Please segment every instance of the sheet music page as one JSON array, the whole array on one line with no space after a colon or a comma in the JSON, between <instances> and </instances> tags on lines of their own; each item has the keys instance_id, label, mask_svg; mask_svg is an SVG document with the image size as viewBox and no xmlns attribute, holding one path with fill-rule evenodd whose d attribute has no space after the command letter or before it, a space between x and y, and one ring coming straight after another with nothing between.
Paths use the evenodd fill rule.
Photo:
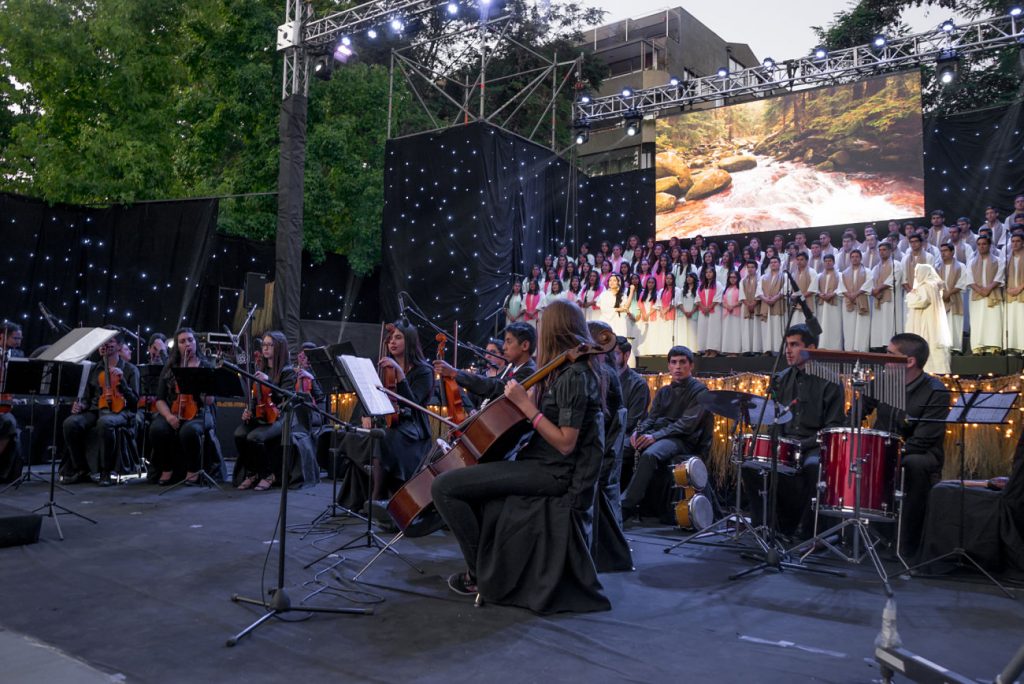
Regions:
<instances>
[{"instance_id":1,"label":"sheet music page","mask_svg":"<svg viewBox=\"0 0 1024 684\"><path fill-rule=\"evenodd\" d=\"M1017 397L1017 393L987 393L980 392L959 395L950 411L948 422L958 422L963 420L965 403L967 398L976 394L984 395L975 400L966 415L966 422L984 424L997 424L1005 422L1009 413Z\"/></svg>"},{"instance_id":2,"label":"sheet music page","mask_svg":"<svg viewBox=\"0 0 1024 684\"><path fill-rule=\"evenodd\" d=\"M365 412L372 416L379 416L393 414L395 410L388 395L378 389L381 384L376 368L370 359L354 356L342 355L337 357L353 385Z\"/></svg>"},{"instance_id":3,"label":"sheet music page","mask_svg":"<svg viewBox=\"0 0 1024 684\"><path fill-rule=\"evenodd\" d=\"M103 328L79 328L70 332L55 343L37 358L44 360L74 362L80 362L87 358L106 341L117 335L116 331Z\"/></svg>"}]
</instances>

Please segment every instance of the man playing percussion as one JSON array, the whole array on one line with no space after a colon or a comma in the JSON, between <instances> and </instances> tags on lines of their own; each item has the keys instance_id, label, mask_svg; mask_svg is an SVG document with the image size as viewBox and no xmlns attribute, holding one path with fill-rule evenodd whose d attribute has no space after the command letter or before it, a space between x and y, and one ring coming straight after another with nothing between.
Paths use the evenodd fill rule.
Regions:
<instances>
[{"instance_id":1,"label":"man playing percussion","mask_svg":"<svg viewBox=\"0 0 1024 684\"><path fill-rule=\"evenodd\" d=\"M645 495L659 463L669 462L684 455L701 455L700 446L713 426L711 415L697 400L707 389L705 385L692 376L693 366L693 352L685 346L673 346L668 353L668 370L672 379L670 384L659 389L655 394L648 417L640 422L630 438L630 444L624 449L623 460L630 459L639 453L636 468L622 499L623 518L628 517L639 506Z\"/></svg>"},{"instance_id":2,"label":"man playing percussion","mask_svg":"<svg viewBox=\"0 0 1024 684\"><path fill-rule=\"evenodd\" d=\"M904 453L900 462L904 471L903 540L904 552L912 556L920 543L928 495L932 485L932 477L941 473L944 457L945 419L949 412L950 395L941 381L922 371L929 358L929 345L923 337L909 332L893 336L888 346L889 353L908 357L905 377L907 398L905 412L869 398L865 398L865 414L878 407L873 428L902 436L904 440Z\"/></svg>"},{"instance_id":3,"label":"man playing percussion","mask_svg":"<svg viewBox=\"0 0 1024 684\"><path fill-rule=\"evenodd\" d=\"M792 477L780 472L778 496L779 506L779 530L785 534L795 534L803 539L813 535L813 517L810 503L817 487L820 450L817 438L820 430L844 425L843 392L839 386L803 371L807 359L802 351L817 348L818 339L805 324L790 326L786 333L786 359L789 367L776 375L771 384L770 395L781 407L789 408L793 418L779 427L779 437L799 442L801 452L800 469ZM762 506L757 483L757 472L745 467L743 473L744 486L748 494L754 519L760 519Z\"/></svg>"}]
</instances>

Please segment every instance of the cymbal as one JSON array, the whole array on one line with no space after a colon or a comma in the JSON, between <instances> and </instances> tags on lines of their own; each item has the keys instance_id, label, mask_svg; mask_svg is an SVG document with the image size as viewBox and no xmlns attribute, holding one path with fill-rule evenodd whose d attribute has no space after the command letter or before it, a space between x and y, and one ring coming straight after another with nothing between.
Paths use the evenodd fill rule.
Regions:
<instances>
[{"instance_id":1,"label":"cymbal","mask_svg":"<svg viewBox=\"0 0 1024 684\"><path fill-rule=\"evenodd\" d=\"M768 424L777 422L781 424L788 422L792 419L792 413L782 408L774 401L755 395L737 391L720 390L704 392L697 401L714 414L733 420L742 420L749 423L756 423L761 417L761 412L763 407L763 423Z\"/></svg>"}]
</instances>

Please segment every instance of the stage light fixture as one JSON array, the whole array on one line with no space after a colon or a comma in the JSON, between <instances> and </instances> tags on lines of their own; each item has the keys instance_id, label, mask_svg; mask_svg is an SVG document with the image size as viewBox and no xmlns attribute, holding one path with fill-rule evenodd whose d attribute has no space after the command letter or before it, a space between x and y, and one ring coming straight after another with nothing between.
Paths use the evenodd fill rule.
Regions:
<instances>
[{"instance_id":1,"label":"stage light fixture","mask_svg":"<svg viewBox=\"0 0 1024 684\"><path fill-rule=\"evenodd\" d=\"M399 17L395 17L390 20L389 25L393 32L399 33L403 31L405 27L404 21Z\"/></svg>"},{"instance_id":2,"label":"stage light fixture","mask_svg":"<svg viewBox=\"0 0 1024 684\"><path fill-rule=\"evenodd\" d=\"M729 73L729 70L725 67L720 67L717 71L717 73L718 77L723 78L727 77Z\"/></svg>"},{"instance_id":3,"label":"stage light fixture","mask_svg":"<svg viewBox=\"0 0 1024 684\"><path fill-rule=\"evenodd\" d=\"M351 45L351 39L347 36L343 36L340 42L343 46L350 47Z\"/></svg>"},{"instance_id":4,"label":"stage light fixture","mask_svg":"<svg viewBox=\"0 0 1024 684\"><path fill-rule=\"evenodd\" d=\"M372 28L367 31L367 35L372 41L372 39L376 39L378 36L378 32L374 29Z\"/></svg>"},{"instance_id":5,"label":"stage light fixture","mask_svg":"<svg viewBox=\"0 0 1024 684\"><path fill-rule=\"evenodd\" d=\"M815 48L813 55L816 60L823 60L827 58L828 54L828 50L822 46L818 46L820 47Z\"/></svg>"},{"instance_id":6,"label":"stage light fixture","mask_svg":"<svg viewBox=\"0 0 1024 684\"><path fill-rule=\"evenodd\" d=\"M314 77L320 80L327 81L331 79L333 68L333 61L330 55L323 54L314 56L312 64L312 72Z\"/></svg>"},{"instance_id":7,"label":"stage light fixture","mask_svg":"<svg viewBox=\"0 0 1024 684\"><path fill-rule=\"evenodd\" d=\"M459 11L458 5L454 2L449 2L447 6L447 13L450 15L457 15Z\"/></svg>"},{"instance_id":8,"label":"stage light fixture","mask_svg":"<svg viewBox=\"0 0 1024 684\"><path fill-rule=\"evenodd\" d=\"M1009 15L1012 17L1019 17L1024 11L1020 6L1012 6L1009 11Z\"/></svg>"},{"instance_id":9,"label":"stage light fixture","mask_svg":"<svg viewBox=\"0 0 1024 684\"><path fill-rule=\"evenodd\" d=\"M632 88L626 87L622 89L621 93L621 97L626 98L631 97L633 94Z\"/></svg>"},{"instance_id":10,"label":"stage light fixture","mask_svg":"<svg viewBox=\"0 0 1024 684\"><path fill-rule=\"evenodd\" d=\"M680 79L676 77L671 77L669 80L669 85L672 87L678 87L680 83Z\"/></svg>"},{"instance_id":11,"label":"stage light fixture","mask_svg":"<svg viewBox=\"0 0 1024 684\"><path fill-rule=\"evenodd\" d=\"M623 118L625 126L625 131L627 136L635 136L639 132L643 117L642 113L635 109L631 109L623 114Z\"/></svg>"},{"instance_id":12,"label":"stage light fixture","mask_svg":"<svg viewBox=\"0 0 1024 684\"><path fill-rule=\"evenodd\" d=\"M957 80L959 69L959 58L955 55L938 60L936 63L936 77L940 84L944 86L949 86Z\"/></svg>"},{"instance_id":13,"label":"stage light fixture","mask_svg":"<svg viewBox=\"0 0 1024 684\"><path fill-rule=\"evenodd\" d=\"M576 145L582 145L588 142L590 136L589 127L585 128L578 129L576 133L575 140Z\"/></svg>"},{"instance_id":14,"label":"stage light fixture","mask_svg":"<svg viewBox=\"0 0 1024 684\"><path fill-rule=\"evenodd\" d=\"M948 19L941 23L939 27L943 32L947 33L951 33L956 30L956 26L952 19Z\"/></svg>"},{"instance_id":15,"label":"stage light fixture","mask_svg":"<svg viewBox=\"0 0 1024 684\"><path fill-rule=\"evenodd\" d=\"M762 62L762 67L766 70L771 70L775 68L776 63L772 57L766 57Z\"/></svg>"},{"instance_id":16,"label":"stage light fixture","mask_svg":"<svg viewBox=\"0 0 1024 684\"><path fill-rule=\"evenodd\" d=\"M338 44L334 52L334 59L340 62L345 63L355 54L351 47L343 42Z\"/></svg>"},{"instance_id":17,"label":"stage light fixture","mask_svg":"<svg viewBox=\"0 0 1024 684\"><path fill-rule=\"evenodd\" d=\"M880 34L875 36L872 40L872 47L876 50L881 50L886 46L887 42L887 38L883 35Z\"/></svg>"},{"instance_id":18,"label":"stage light fixture","mask_svg":"<svg viewBox=\"0 0 1024 684\"><path fill-rule=\"evenodd\" d=\"M584 92L579 95L579 102L582 104L589 104L592 100L591 96L588 93Z\"/></svg>"}]
</instances>

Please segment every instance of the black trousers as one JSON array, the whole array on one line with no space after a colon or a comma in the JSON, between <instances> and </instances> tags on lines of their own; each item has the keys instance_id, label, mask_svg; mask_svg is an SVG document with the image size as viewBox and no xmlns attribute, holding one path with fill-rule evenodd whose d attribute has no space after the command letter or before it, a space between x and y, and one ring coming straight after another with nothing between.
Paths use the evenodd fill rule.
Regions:
<instances>
[{"instance_id":1,"label":"black trousers","mask_svg":"<svg viewBox=\"0 0 1024 684\"><path fill-rule=\"evenodd\" d=\"M690 454L698 455L699 451L693 444L683 439L671 437L657 440L641 452L636 461L636 468L622 498L622 509L628 511L635 509L643 501L658 466L662 463L667 463L679 456ZM634 450L630 447L629 452L633 454Z\"/></svg>"},{"instance_id":2,"label":"black trousers","mask_svg":"<svg viewBox=\"0 0 1024 684\"><path fill-rule=\"evenodd\" d=\"M149 429L149 438L152 444L154 469L163 472L173 471L178 472L184 471L191 472L198 471L200 467L202 443L204 430L204 419L199 417L181 423L175 431L163 416L155 415Z\"/></svg>"},{"instance_id":3,"label":"black trousers","mask_svg":"<svg viewBox=\"0 0 1024 684\"><path fill-rule=\"evenodd\" d=\"M777 496L778 530L786 534L797 534L803 537L811 537L814 528L812 499L815 495L819 475L820 449L815 449L805 452L801 461L801 469L795 474L779 473L779 480ZM771 476L763 477L763 472L753 468L743 468L741 476L750 507L751 520L756 526L764 523L762 510L764 502L763 496L767 494ZM762 484L765 488L765 494L761 492ZM770 519L771 513L770 509L768 513Z\"/></svg>"},{"instance_id":4,"label":"black trousers","mask_svg":"<svg viewBox=\"0 0 1024 684\"><path fill-rule=\"evenodd\" d=\"M901 465L904 471L904 489L902 541L904 548L909 555L916 551L921 541L929 494L933 483L941 471L941 466L933 454L907 454L902 457Z\"/></svg>"},{"instance_id":5,"label":"black trousers","mask_svg":"<svg viewBox=\"0 0 1024 684\"><path fill-rule=\"evenodd\" d=\"M449 527L459 543L470 574L475 577L480 538L480 530L483 504L490 500L514 495L527 496L560 496L568 491L569 481L555 477L538 463L529 461L500 461L444 472L433 482L432 489L433 500L438 511Z\"/></svg>"},{"instance_id":6,"label":"black trousers","mask_svg":"<svg viewBox=\"0 0 1024 684\"><path fill-rule=\"evenodd\" d=\"M129 425L127 411L118 414L89 410L68 417L63 424L63 431L72 466L76 472L86 472L90 471L86 450L86 439L90 430L98 430L100 438L100 448L98 466L99 472L109 472L115 470L117 457L115 452L116 444L116 429Z\"/></svg>"},{"instance_id":7,"label":"black trousers","mask_svg":"<svg viewBox=\"0 0 1024 684\"><path fill-rule=\"evenodd\" d=\"M281 469L274 466L280 464L280 439L283 427L283 420L279 419L275 423L268 425L253 421L248 423L243 422L236 429L234 437L238 454L238 463L248 472L263 479Z\"/></svg>"}]
</instances>

